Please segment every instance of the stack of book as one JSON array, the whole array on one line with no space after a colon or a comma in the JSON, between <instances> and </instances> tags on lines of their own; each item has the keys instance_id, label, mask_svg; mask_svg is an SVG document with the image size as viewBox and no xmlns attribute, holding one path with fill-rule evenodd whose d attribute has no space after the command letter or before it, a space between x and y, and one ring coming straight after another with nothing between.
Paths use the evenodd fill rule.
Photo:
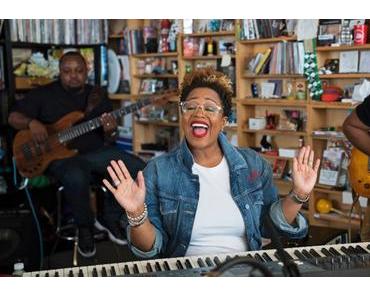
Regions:
<instances>
[{"instance_id":1,"label":"stack of book","mask_svg":"<svg viewBox=\"0 0 370 297\"><path fill-rule=\"evenodd\" d=\"M133 30L126 30L124 33L124 42L126 43L123 47L127 49L127 53L128 55L144 53L144 43L143 30L137 29Z\"/></svg>"},{"instance_id":2,"label":"stack of book","mask_svg":"<svg viewBox=\"0 0 370 297\"><path fill-rule=\"evenodd\" d=\"M264 53L258 53L248 61L248 72L255 74L303 74L304 54L304 47L302 42L281 42L275 44L272 48L268 48Z\"/></svg>"},{"instance_id":3,"label":"stack of book","mask_svg":"<svg viewBox=\"0 0 370 297\"><path fill-rule=\"evenodd\" d=\"M16 42L44 43L61 44L94 44L107 43L108 37L108 27L107 20L89 19L81 19L77 20L71 19L11 19L10 23L11 41Z\"/></svg>"},{"instance_id":4,"label":"stack of book","mask_svg":"<svg viewBox=\"0 0 370 297\"><path fill-rule=\"evenodd\" d=\"M269 38L278 37L282 35L282 31L285 26L285 19L245 19L241 21L240 40L249 40L265 38Z\"/></svg>"}]
</instances>

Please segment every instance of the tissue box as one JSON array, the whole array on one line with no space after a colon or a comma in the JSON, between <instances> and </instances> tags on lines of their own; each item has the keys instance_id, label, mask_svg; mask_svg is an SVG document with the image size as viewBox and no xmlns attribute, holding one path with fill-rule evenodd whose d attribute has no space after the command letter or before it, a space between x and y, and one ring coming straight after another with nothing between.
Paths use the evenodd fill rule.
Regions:
<instances>
[{"instance_id":1,"label":"tissue box","mask_svg":"<svg viewBox=\"0 0 370 297\"><path fill-rule=\"evenodd\" d=\"M298 149L296 148L279 148L279 156L282 157L292 158L296 157L298 153Z\"/></svg>"},{"instance_id":2,"label":"tissue box","mask_svg":"<svg viewBox=\"0 0 370 297\"><path fill-rule=\"evenodd\" d=\"M260 130L265 128L266 126L266 119L263 117L259 117L261 118L249 118L249 129L256 130Z\"/></svg>"}]
</instances>

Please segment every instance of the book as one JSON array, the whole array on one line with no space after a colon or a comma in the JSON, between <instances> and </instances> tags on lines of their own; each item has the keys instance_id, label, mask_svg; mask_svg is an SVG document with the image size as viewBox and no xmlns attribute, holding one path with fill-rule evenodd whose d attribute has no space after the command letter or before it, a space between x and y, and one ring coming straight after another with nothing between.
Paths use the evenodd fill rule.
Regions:
<instances>
[{"instance_id":1,"label":"book","mask_svg":"<svg viewBox=\"0 0 370 297\"><path fill-rule=\"evenodd\" d=\"M339 73L354 73L358 72L359 51L342 51L341 53L340 51L339 68Z\"/></svg>"},{"instance_id":2,"label":"book","mask_svg":"<svg viewBox=\"0 0 370 297\"><path fill-rule=\"evenodd\" d=\"M268 48L264 53L259 62L257 66L256 67L255 72L256 74L260 73L260 72L262 68L262 67L270 55L271 53L271 48Z\"/></svg>"},{"instance_id":3,"label":"book","mask_svg":"<svg viewBox=\"0 0 370 297\"><path fill-rule=\"evenodd\" d=\"M319 179L319 184L331 186L337 186L338 182L339 174L341 169L341 165L343 160L344 152L341 148L331 148L324 150L323 155L320 172Z\"/></svg>"},{"instance_id":4,"label":"book","mask_svg":"<svg viewBox=\"0 0 370 297\"><path fill-rule=\"evenodd\" d=\"M361 51L360 55L359 68L359 72L362 73L370 73L370 51Z\"/></svg>"}]
</instances>

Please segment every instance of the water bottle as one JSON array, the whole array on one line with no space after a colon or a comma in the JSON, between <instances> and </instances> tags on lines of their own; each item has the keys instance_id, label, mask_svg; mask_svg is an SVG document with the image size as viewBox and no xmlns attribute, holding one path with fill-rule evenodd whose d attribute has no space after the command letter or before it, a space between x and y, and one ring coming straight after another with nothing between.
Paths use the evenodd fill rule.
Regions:
<instances>
[{"instance_id":1,"label":"water bottle","mask_svg":"<svg viewBox=\"0 0 370 297\"><path fill-rule=\"evenodd\" d=\"M24 263L22 262L15 262L13 268L14 266L14 270L12 274L12 275L16 277L22 277L24 272L25 272L24 269Z\"/></svg>"}]
</instances>

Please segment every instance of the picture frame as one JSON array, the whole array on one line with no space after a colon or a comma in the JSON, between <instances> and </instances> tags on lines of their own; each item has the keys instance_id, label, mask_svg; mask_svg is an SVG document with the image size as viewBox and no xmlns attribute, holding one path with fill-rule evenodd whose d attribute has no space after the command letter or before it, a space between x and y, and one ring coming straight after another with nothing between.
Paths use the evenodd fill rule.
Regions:
<instances>
[{"instance_id":1,"label":"picture frame","mask_svg":"<svg viewBox=\"0 0 370 297\"><path fill-rule=\"evenodd\" d=\"M287 164L287 160L283 159L275 159L274 163L273 164L273 177L276 178L283 178Z\"/></svg>"}]
</instances>

